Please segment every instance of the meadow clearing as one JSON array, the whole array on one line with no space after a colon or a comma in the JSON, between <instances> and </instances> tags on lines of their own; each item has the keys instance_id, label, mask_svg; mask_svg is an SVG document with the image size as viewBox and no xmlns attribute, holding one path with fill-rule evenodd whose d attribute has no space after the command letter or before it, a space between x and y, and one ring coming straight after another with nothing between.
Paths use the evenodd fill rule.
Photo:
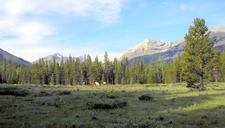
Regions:
<instances>
[{"instance_id":1,"label":"meadow clearing","mask_svg":"<svg viewBox=\"0 0 225 128\"><path fill-rule=\"evenodd\" d=\"M225 83L208 83L205 87L205 91L200 91L186 87L186 83L176 83L172 84L156 84L134 85L122 85L88 86L83 86L79 85L75 86L47 86L43 87L39 86L23 85L0 85L0 128L27 128L31 127L50 128L80 128L130 128L134 127L141 128L151 127L155 128L168 127L172 127L179 128L183 127L187 128L200 127L220 128L225 126Z\"/></svg>"}]
</instances>

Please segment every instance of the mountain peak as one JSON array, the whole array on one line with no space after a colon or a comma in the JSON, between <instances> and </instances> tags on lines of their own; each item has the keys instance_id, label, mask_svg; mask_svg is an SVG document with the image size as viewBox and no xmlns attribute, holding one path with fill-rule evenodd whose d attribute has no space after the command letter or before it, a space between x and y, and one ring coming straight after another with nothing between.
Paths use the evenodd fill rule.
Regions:
<instances>
[{"instance_id":1,"label":"mountain peak","mask_svg":"<svg viewBox=\"0 0 225 128\"><path fill-rule=\"evenodd\" d=\"M156 60L157 59L161 60L163 57L163 59L168 61L169 60L177 58L178 53L180 53L180 55L185 52L184 51L183 46L186 44L185 39L178 40L172 43L170 42L156 41L148 39L146 39L141 42L127 50L118 60L119 61L120 61L125 57L126 57L130 60L132 59L143 58L147 59L146 63L147 62L152 59ZM225 47L225 27L221 26L219 27L211 28L207 31L210 32L211 32L209 38L216 37L217 39L217 40L214 45L214 49L218 49L217 48L222 51Z\"/></svg>"},{"instance_id":2,"label":"mountain peak","mask_svg":"<svg viewBox=\"0 0 225 128\"><path fill-rule=\"evenodd\" d=\"M210 28L209 31L214 32L225 32L225 27L222 26L218 27Z\"/></svg>"},{"instance_id":3,"label":"mountain peak","mask_svg":"<svg viewBox=\"0 0 225 128\"><path fill-rule=\"evenodd\" d=\"M60 53L55 53L54 56L61 58L63 56L59 54Z\"/></svg>"},{"instance_id":4,"label":"mountain peak","mask_svg":"<svg viewBox=\"0 0 225 128\"><path fill-rule=\"evenodd\" d=\"M149 39L145 39L145 40L136 45L132 47L117 60L121 61L124 57L127 57L129 59L142 55L149 55L162 52L167 51L170 47L171 49L172 43L170 42L156 41Z\"/></svg>"},{"instance_id":5,"label":"mountain peak","mask_svg":"<svg viewBox=\"0 0 225 128\"><path fill-rule=\"evenodd\" d=\"M46 60L48 61L46 62L53 61L53 57L54 57L56 62L59 63L61 63L62 58L64 63L65 62L70 58L65 56L64 56L58 53L54 53L56 54L45 56L47 57L43 57L45 61ZM83 56L79 56L79 57L72 57L75 62L76 60L76 58L80 59L80 61L83 61ZM32 63L38 62L38 60L37 60Z\"/></svg>"}]
</instances>

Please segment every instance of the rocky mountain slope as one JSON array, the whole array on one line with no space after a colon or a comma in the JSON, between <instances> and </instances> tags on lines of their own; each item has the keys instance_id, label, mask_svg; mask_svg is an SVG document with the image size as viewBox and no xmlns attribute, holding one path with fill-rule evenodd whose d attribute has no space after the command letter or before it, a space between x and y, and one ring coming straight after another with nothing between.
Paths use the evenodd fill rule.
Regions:
<instances>
[{"instance_id":1,"label":"rocky mountain slope","mask_svg":"<svg viewBox=\"0 0 225 128\"><path fill-rule=\"evenodd\" d=\"M174 43L170 42L155 41L153 40L147 39L145 40L133 47L132 47L125 52L118 60L120 61L125 57L126 57L130 60L136 60L137 58L141 59L141 58L145 60L146 64L147 63L151 60L159 60L163 59L168 62L169 61L172 59L174 59L177 57L178 53L182 54L184 52L183 47L186 43L184 39L173 42ZM215 27L208 30L211 32L209 38L216 37L217 39L217 40L214 45L215 50L217 48L222 51L224 51L223 50L225 46L225 27Z\"/></svg>"},{"instance_id":2,"label":"rocky mountain slope","mask_svg":"<svg viewBox=\"0 0 225 128\"><path fill-rule=\"evenodd\" d=\"M23 59L12 54L8 52L3 50L3 49L0 48L0 57L1 59L12 60L20 62L27 64L31 64L31 63Z\"/></svg>"},{"instance_id":3,"label":"rocky mountain slope","mask_svg":"<svg viewBox=\"0 0 225 128\"><path fill-rule=\"evenodd\" d=\"M45 62L47 59L48 63L49 61L53 62L53 57L55 57L56 62L59 63L61 62L62 56L63 55L58 54L60 53L55 53L55 54L44 57L43 58ZM78 56L80 57L72 57L72 59L76 60L76 58L79 58L81 62L82 60L83 62L84 57L83 59L83 56ZM70 57L63 56L63 60L64 64L69 58ZM37 62L38 62L38 60L37 60L32 63Z\"/></svg>"}]
</instances>

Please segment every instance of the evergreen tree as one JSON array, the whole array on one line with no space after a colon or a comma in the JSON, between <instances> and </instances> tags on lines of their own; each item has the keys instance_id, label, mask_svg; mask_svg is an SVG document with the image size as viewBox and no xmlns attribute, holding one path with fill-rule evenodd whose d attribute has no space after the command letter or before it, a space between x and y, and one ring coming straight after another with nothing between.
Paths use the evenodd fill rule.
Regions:
<instances>
[{"instance_id":1,"label":"evergreen tree","mask_svg":"<svg viewBox=\"0 0 225 128\"><path fill-rule=\"evenodd\" d=\"M94 81L100 82L101 76L102 78L101 71L101 64L98 59L98 57L97 55L93 64L93 69L92 69L94 76Z\"/></svg>"},{"instance_id":2,"label":"evergreen tree","mask_svg":"<svg viewBox=\"0 0 225 128\"><path fill-rule=\"evenodd\" d=\"M176 82L179 83L180 81L181 70L182 70L181 66L180 53L178 53L177 59L175 61L175 70L176 74L175 72L176 78Z\"/></svg>"},{"instance_id":3,"label":"evergreen tree","mask_svg":"<svg viewBox=\"0 0 225 128\"><path fill-rule=\"evenodd\" d=\"M110 79L110 71L111 69L109 60L107 52L105 52L104 59L104 70L105 78L107 82L108 83Z\"/></svg>"},{"instance_id":4,"label":"evergreen tree","mask_svg":"<svg viewBox=\"0 0 225 128\"><path fill-rule=\"evenodd\" d=\"M66 62L64 66L64 70L63 68L64 74L64 84L67 85L69 84L69 73L68 69L69 71L68 66L68 62Z\"/></svg>"},{"instance_id":5,"label":"evergreen tree","mask_svg":"<svg viewBox=\"0 0 225 128\"><path fill-rule=\"evenodd\" d=\"M60 72L59 65L58 63L55 64L55 68L54 73L55 71L55 78L56 76L55 80L56 78L56 85L59 85L60 76Z\"/></svg>"},{"instance_id":6,"label":"evergreen tree","mask_svg":"<svg viewBox=\"0 0 225 128\"><path fill-rule=\"evenodd\" d=\"M80 78L81 74L80 69L80 59L78 58L76 58L75 65L74 79L74 85L76 85L80 84Z\"/></svg>"},{"instance_id":7,"label":"evergreen tree","mask_svg":"<svg viewBox=\"0 0 225 128\"><path fill-rule=\"evenodd\" d=\"M32 75L31 74L32 78L32 83L36 85L36 86L39 85L39 79L40 81L39 77L39 73L38 66L39 68L38 63L36 63L32 65L32 69L31 73Z\"/></svg>"},{"instance_id":8,"label":"evergreen tree","mask_svg":"<svg viewBox=\"0 0 225 128\"><path fill-rule=\"evenodd\" d=\"M65 83L64 78L64 63L63 56L61 56L60 69L59 67L60 71L59 73L60 75L60 84L64 85L63 84Z\"/></svg>"},{"instance_id":9,"label":"evergreen tree","mask_svg":"<svg viewBox=\"0 0 225 128\"><path fill-rule=\"evenodd\" d=\"M195 18L193 24L194 22L194 26L190 26L188 33L185 36L186 45L184 46L183 47L185 52L183 55L183 59L185 63L186 80L189 88L190 87L193 86L195 81L194 82L193 77L197 76L196 75L200 77L200 89L202 90L204 86L203 85L203 79L205 71L205 68L208 63L212 57L214 41L215 43L216 39L217 38L209 39L210 32L206 33L208 30L207 26L205 26L205 19ZM188 79L192 79L193 80L190 80Z\"/></svg>"},{"instance_id":10,"label":"evergreen tree","mask_svg":"<svg viewBox=\"0 0 225 128\"><path fill-rule=\"evenodd\" d=\"M40 78L41 80L40 79L42 86L45 84L46 74L46 68L47 68L45 64L44 59L43 58L39 60L39 69L38 69L40 72Z\"/></svg>"},{"instance_id":11,"label":"evergreen tree","mask_svg":"<svg viewBox=\"0 0 225 128\"><path fill-rule=\"evenodd\" d=\"M92 72L92 60L90 55L89 54L87 55L86 68L87 76L86 76L89 83L92 82L93 82L92 75L93 75Z\"/></svg>"},{"instance_id":12,"label":"evergreen tree","mask_svg":"<svg viewBox=\"0 0 225 128\"><path fill-rule=\"evenodd\" d=\"M136 65L135 69L136 67L135 73L136 79L136 83L139 84L140 82L140 77L141 73L140 75L141 71L141 68L139 60L139 58L138 57L136 61Z\"/></svg>"},{"instance_id":13,"label":"evergreen tree","mask_svg":"<svg viewBox=\"0 0 225 128\"><path fill-rule=\"evenodd\" d=\"M128 66L126 66L125 73L125 84L129 84L129 74L130 74Z\"/></svg>"},{"instance_id":14,"label":"evergreen tree","mask_svg":"<svg viewBox=\"0 0 225 128\"><path fill-rule=\"evenodd\" d=\"M2 83L5 83L6 81L6 60L5 59L1 59L3 60L2 65L2 76L1 74L2 78Z\"/></svg>"},{"instance_id":15,"label":"evergreen tree","mask_svg":"<svg viewBox=\"0 0 225 128\"><path fill-rule=\"evenodd\" d=\"M125 83L125 79L126 78L122 77L121 82L122 85L126 84Z\"/></svg>"},{"instance_id":16,"label":"evergreen tree","mask_svg":"<svg viewBox=\"0 0 225 128\"><path fill-rule=\"evenodd\" d=\"M129 68L130 74L130 84L134 84L136 79L135 68L135 62L133 58L132 62L129 67L130 69Z\"/></svg>"},{"instance_id":17,"label":"evergreen tree","mask_svg":"<svg viewBox=\"0 0 225 128\"><path fill-rule=\"evenodd\" d=\"M221 81L224 82L225 82L225 47L224 50L221 56Z\"/></svg>"},{"instance_id":18,"label":"evergreen tree","mask_svg":"<svg viewBox=\"0 0 225 128\"><path fill-rule=\"evenodd\" d=\"M104 73L102 73L101 83L102 85L105 81Z\"/></svg>"},{"instance_id":19,"label":"evergreen tree","mask_svg":"<svg viewBox=\"0 0 225 128\"><path fill-rule=\"evenodd\" d=\"M48 74L47 72L48 76L48 80L47 78L48 82L48 85L49 83L50 85L51 81L55 81L51 79L55 77L52 77L52 73L54 76L54 72L53 65L51 61L49 61L48 68ZM33 68L33 65L32 66Z\"/></svg>"},{"instance_id":20,"label":"evergreen tree","mask_svg":"<svg viewBox=\"0 0 225 128\"><path fill-rule=\"evenodd\" d=\"M215 78L216 82L220 82L221 76L221 54L220 50L216 49L215 51L214 49L212 61L213 65L213 73L215 76Z\"/></svg>"},{"instance_id":21,"label":"evergreen tree","mask_svg":"<svg viewBox=\"0 0 225 128\"><path fill-rule=\"evenodd\" d=\"M85 63L81 62L79 67L80 77L80 82L82 85L84 81L85 83L85 81L84 77L85 79L84 72L84 64Z\"/></svg>"},{"instance_id":22,"label":"evergreen tree","mask_svg":"<svg viewBox=\"0 0 225 128\"><path fill-rule=\"evenodd\" d=\"M55 80L55 76L54 73L52 73L51 78L50 85L55 85L55 81L53 80Z\"/></svg>"}]
</instances>

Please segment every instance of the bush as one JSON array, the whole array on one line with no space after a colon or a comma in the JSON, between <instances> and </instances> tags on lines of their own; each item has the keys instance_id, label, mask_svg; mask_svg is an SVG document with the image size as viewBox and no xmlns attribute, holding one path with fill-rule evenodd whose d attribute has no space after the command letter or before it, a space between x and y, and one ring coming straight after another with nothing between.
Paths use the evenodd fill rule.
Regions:
<instances>
[{"instance_id":1,"label":"bush","mask_svg":"<svg viewBox=\"0 0 225 128\"><path fill-rule=\"evenodd\" d=\"M88 93L88 98L93 98L97 96L99 94L97 93ZM104 95L103 92L102 95Z\"/></svg>"},{"instance_id":2,"label":"bush","mask_svg":"<svg viewBox=\"0 0 225 128\"><path fill-rule=\"evenodd\" d=\"M107 98L113 99L116 98L120 98L116 95L114 94L110 94L105 97Z\"/></svg>"},{"instance_id":3,"label":"bush","mask_svg":"<svg viewBox=\"0 0 225 128\"><path fill-rule=\"evenodd\" d=\"M110 100L95 100L97 99L86 102L87 109L91 110L92 109L109 109L122 108L128 105L128 102L127 101L119 100L112 100L114 101Z\"/></svg>"},{"instance_id":4,"label":"bush","mask_svg":"<svg viewBox=\"0 0 225 128\"><path fill-rule=\"evenodd\" d=\"M149 94L145 94L143 95L142 95L138 97L140 99L138 100L143 100L148 101L149 100L153 100L153 97Z\"/></svg>"},{"instance_id":5,"label":"bush","mask_svg":"<svg viewBox=\"0 0 225 128\"><path fill-rule=\"evenodd\" d=\"M61 95L70 95L71 93L71 91L60 91L56 94Z\"/></svg>"},{"instance_id":6,"label":"bush","mask_svg":"<svg viewBox=\"0 0 225 128\"><path fill-rule=\"evenodd\" d=\"M51 96L53 94L48 93L45 91L40 91L39 96Z\"/></svg>"},{"instance_id":7,"label":"bush","mask_svg":"<svg viewBox=\"0 0 225 128\"><path fill-rule=\"evenodd\" d=\"M8 95L21 96L25 96L29 94L30 93L26 90L16 87L11 86L7 86L5 87L0 87L0 95Z\"/></svg>"}]
</instances>

